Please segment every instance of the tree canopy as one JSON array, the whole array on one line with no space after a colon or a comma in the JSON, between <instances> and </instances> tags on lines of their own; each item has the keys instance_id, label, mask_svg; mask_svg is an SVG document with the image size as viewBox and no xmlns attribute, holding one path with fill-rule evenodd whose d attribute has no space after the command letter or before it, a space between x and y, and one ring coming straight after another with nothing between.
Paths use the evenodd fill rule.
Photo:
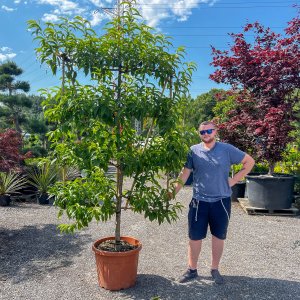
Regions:
<instances>
[{"instance_id":1,"label":"tree canopy","mask_svg":"<svg viewBox=\"0 0 300 300\"><path fill-rule=\"evenodd\" d=\"M181 123L182 109L182 100L188 97L188 88L195 65L184 60L185 53L183 47L173 51L170 39L152 28L144 24L138 11L124 2L126 8L123 15L116 16L105 27L105 32L101 37L92 29L87 21L78 16L73 21L63 18L58 22L43 25L35 21L29 21L29 26L39 44L36 51L41 62L49 65L54 75L58 68L62 68L62 86L46 91L46 117L58 127L49 134L54 150L54 155L61 164L76 164L87 176L83 179L78 179L73 182L58 184L55 191L56 203L75 223L60 227L69 232L84 227L93 219L104 221L116 214L115 240L120 241L120 221L122 204L136 212L143 213L145 217L159 222L175 220L181 207L179 203L169 201L165 194L172 189L168 175L165 188L157 179L156 175L162 172L168 174L181 168L188 149L186 141L187 135ZM151 123L145 136L138 135L132 121L133 118L140 120L148 119ZM91 78L91 85L81 84L77 76L78 72L82 72ZM117 179L111 178L104 175L110 164L117 168ZM128 188L124 188L124 176L132 177L132 185Z\"/></svg>"},{"instance_id":2,"label":"tree canopy","mask_svg":"<svg viewBox=\"0 0 300 300\"><path fill-rule=\"evenodd\" d=\"M246 24L242 33L232 34L233 42L230 51L222 51L212 48L213 59L212 64L216 69L210 77L217 82L230 84L237 94L236 107L229 112L229 120L220 125L220 132L224 139L237 144L244 144L243 148L251 151L258 159L268 161L270 165L270 172L272 174L275 162L280 160L286 146L291 140L289 133L293 130L292 122L296 117L293 111L293 106L300 99L294 96L294 90L300 86L300 56L299 47L300 35L299 31L300 25L299 14L289 22L285 31L286 35L282 36L271 31L270 28L266 28L257 22ZM254 36L254 42L247 41L246 33L252 32Z\"/></svg>"},{"instance_id":3,"label":"tree canopy","mask_svg":"<svg viewBox=\"0 0 300 300\"><path fill-rule=\"evenodd\" d=\"M30 84L26 81L19 81L15 78L23 73L23 70L17 66L15 62L9 61L0 65L0 89L3 93L0 94L0 102L3 104L0 107L0 117L6 118L7 127L11 126L8 124L13 124L16 130L20 133L22 133L21 124L26 118L24 113L24 109L31 107L32 103L31 99L25 94L30 90Z\"/></svg>"}]
</instances>

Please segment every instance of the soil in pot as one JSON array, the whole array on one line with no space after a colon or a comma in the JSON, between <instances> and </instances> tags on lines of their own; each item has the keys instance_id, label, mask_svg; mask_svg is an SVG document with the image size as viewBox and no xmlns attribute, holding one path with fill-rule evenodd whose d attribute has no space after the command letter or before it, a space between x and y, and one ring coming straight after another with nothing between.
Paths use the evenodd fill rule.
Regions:
<instances>
[{"instance_id":1,"label":"soil in pot","mask_svg":"<svg viewBox=\"0 0 300 300\"><path fill-rule=\"evenodd\" d=\"M138 249L138 245L133 245L123 240L120 241L120 246L121 244L120 250L117 251L115 245L115 240L106 240L98 245L96 248L99 250L113 252L124 252L136 249L137 247Z\"/></svg>"}]
</instances>

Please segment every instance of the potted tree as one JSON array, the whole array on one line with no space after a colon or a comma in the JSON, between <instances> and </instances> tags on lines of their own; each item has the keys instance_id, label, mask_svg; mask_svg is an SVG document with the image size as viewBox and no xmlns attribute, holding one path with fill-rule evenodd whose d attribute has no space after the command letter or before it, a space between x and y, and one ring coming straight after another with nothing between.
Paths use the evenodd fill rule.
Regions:
<instances>
[{"instance_id":1,"label":"potted tree","mask_svg":"<svg viewBox=\"0 0 300 300\"><path fill-rule=\"evenodd\" d=\"M17 194L22 188L26 186L26 179L18 174L17 173L9 172L0 172L0 206L7 206L10 204L11 200L11 195L13 194Z\"/></svg>"},{"instance_id":2,"label":"potted tree","mask_svg":"<svg viewBox=\"0 0 300 300\"><path fill-rule=\"evenodd\" d=\"M213 48L213 60L212 65L218 68L210 77L217 82L230 83L237 96L235 106L229 113L229 120L220 124L220 133L222 138L251 153L259 161L267 161L269 168L268 174L249 174L246 178L249 204L256 207L271 209L282 209L291 207L292 200L294 176L283 174L274 174L274 169L276 162L280 161L287 144L293 139L289 134L293 129L293 122L295 118L293 111L293 106L299 99L293 92L299 85L300 78L299 73L299 26L299 15L289 23L285 31L287 36L283 37L257 23L245 25L243 33L233 34L234 43L231 49L231 53ZM248 42L245 35L248 31L254 31L254 44Z\"/></svg>"},{"instance_id":3,"label":"potted tree","mask_svg":"<svg viewBox=\"0 0 300 300\"><path fill-rule=\"evenodd\" d=\"M141 242L137 239L121 235L121 217L123 209L130 209L134 212L143 213L146 218L160 222L176 220L178 211L182 208L180 204L169 200L166 194L172 190L172 180L168 175L163 182L158 176L164 173L169 174L180 168L188 150L185 140L187 135L181 125L180 119L182 107L181 101L187 92L194 64L184 62L184 48L179 48L171 54L172 44L168 38L144 24L139 13L131 4L122 3L122 11L105 26L103 36L98 36L87 21L77 16L73 22L63 18L55 24L47 23L44 29L37 21L29 21L29 27L41 45L36 50L41 61L47 63L55 74L58 67L62 67L62 86L53 89L46 93L45 114L49 121L57 123L57 128L49 134L57 161L62 164L76 164L86 176L67 182L58 182L52 191L56 198L54 204L75 222L59 226L61 230L69 232L86 227L94 218L98 221L105 221L115 216L116 224L112 236L98 240L93 244L98 270L99 285L111 291L131 287L136 281L138 254L141 248ZM134 120L147 120L148 126L145 135L138 135ZM90 85L80 84L77 74L83 70L92 80ZM115 177L104 175L111 165L117 169ZM130 186L125 188L125 180ZM129 256L128 262L122 262Z\"/></svg>"}]
</instances>

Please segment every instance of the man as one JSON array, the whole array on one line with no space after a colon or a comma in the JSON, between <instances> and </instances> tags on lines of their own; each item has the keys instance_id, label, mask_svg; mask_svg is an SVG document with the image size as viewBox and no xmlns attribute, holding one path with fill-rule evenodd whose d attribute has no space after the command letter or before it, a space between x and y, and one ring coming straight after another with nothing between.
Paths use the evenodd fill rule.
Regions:
<instances>
[{"instance_id":1,"label":"man","mask_svg":"<svg viewBox=\"0 0 300 300\"><path fill-rule=\"evenodd\" d=\"M178 182L175 187L175 194L177 194L187 180L193 170L193 197L189 207L188 219L189 231L188 260L188 269L178 281L182 283L197 277L197 264L202 244L202 240L206 237L208 224L212 235L212 251L211 274L216 284L222 284L224 280L218 269L224 247L231 210L231 187L241 180L253 167L255 163L252 157L244 152L229 144L216 141L217 129L213 122L208 121L200 124L199 128L199 132L202 143L192 146L185 165L178 178ZM232 164L243 164L242 169L231 178L229 178L230 168Z\"/></svg>"}]
</instances>

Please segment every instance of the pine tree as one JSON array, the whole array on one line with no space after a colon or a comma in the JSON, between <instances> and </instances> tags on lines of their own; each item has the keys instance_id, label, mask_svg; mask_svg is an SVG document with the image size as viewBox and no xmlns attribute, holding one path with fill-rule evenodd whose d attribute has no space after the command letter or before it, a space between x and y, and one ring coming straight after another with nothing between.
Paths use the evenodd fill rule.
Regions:
<instances>
[{"instance_id":1,"label":"pine tree","mask_svg":"<svg viewBox=\"0 0 300 300\"><path fill-rule=\"evenodd\" d=\"M11 61L0 64L0 91L4 93L0 93L0 118L4 119L5 122L1 122L3 127L8 128L13 124L14 128L20 133L22 133L21 124L25 122L26 118L24 113L26 109L32 107L32 102L30 98L25 94L30 90L30 86L28 82L24 81L20 81L16 80L16 77L21 75L24 71L18 67L16 63Z\"/></svg>"}]
</instances>

